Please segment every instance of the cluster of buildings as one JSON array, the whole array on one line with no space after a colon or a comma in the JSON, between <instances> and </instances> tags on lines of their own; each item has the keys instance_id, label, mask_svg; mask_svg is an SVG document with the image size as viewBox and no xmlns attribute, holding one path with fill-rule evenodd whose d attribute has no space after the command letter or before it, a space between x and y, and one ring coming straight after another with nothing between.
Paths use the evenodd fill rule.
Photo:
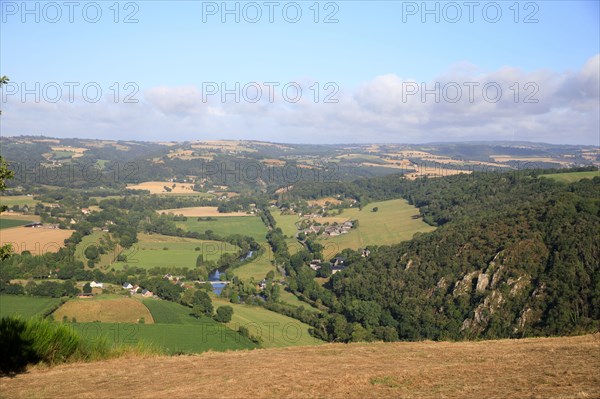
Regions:
<instances>
[{"instance_id":1,"label":"cluster of buildings","mask_svg":"<svg viewBox=\"0 0 600 399\"><path fill-rule=\"evenodd\" d=\"M349 233L353 226L353 224L351 221L347 221L342 224L331 225L323 227L323 226L312 225L306 229L302 231L305 235L314 234L321 234L325 236L332 237L338 236L340 235Z\"/></svg>"},{"instance_id":2,"label":"cluster of buildings","mask_svg":"<svg viewBox=\"0 0 600 399\"><path fill-rule=\"evenodd\" d=\"M139 294L143 296L144 297L154 297L156 296L153 292L146 289L143 289L137 285L133 285L129 282L125 282L122 286L123 289L129 290L130 294L133 295Z\"/></svg>"}]
</instances>

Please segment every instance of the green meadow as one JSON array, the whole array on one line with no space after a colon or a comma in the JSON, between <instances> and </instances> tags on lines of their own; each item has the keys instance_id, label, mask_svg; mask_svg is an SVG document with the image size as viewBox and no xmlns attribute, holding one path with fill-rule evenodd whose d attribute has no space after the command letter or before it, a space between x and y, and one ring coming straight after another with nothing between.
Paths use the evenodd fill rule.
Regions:
<instances>
[{"instance_id":1,"label":"green meadow","mask_svg":"<svg viewBox=\"0 0 600 399\"><path fill-rule=\"evenodd\" d=\"M75 251L75 258L87 264L87 259L84 254L85 249L92 245L98 246L101 240L102 239L107 240L109 236L107 232L96 231L91 234L83 237L80 243L77 244ZM114 262L121 249L121 246L116 245L115 249L107 250L107 253L100 255L100 259L96 266L101 267L106 267Z\"/></svg>"},{"instance_id":2,"label":"green meadow","mask_svg":"<svg viewBox=\"0 0 600 399\"><path fill-rule=\"evenodd\" d=\"M177 222L177 226L185 230L203 233L207 230L212 230L216 235L225 236L236 234L240 234L252 237L259 243L266 243L267 228L259 217L243 216L228 216L226 217L213 217L214 220L203 221L198 221L198 217L188 217L188 220L184 222Z\"/></svg>"},{"instance_id":3,"label":"green meadow","mask_svg":"<svg viewBox=\"0 0 600 399\"><path fill-rule=\"evenodd\" d=\"M289 305L297 307L301 306L307 311L320 313L320 310L307 303L300 300L297 296L290 292L283 289L280 292L280 296L279 301Z\"/></svg>"},{"instance_id":4,"label":"green meadow","mask_svg":"<svg viewBox=\"0 0 600 399\"><path fill-rule=\"evenodd\" d=\"M10 208L15 205L21 207L25 205L32 207L39 201L35 201L32 196L22 195L18 195L16 196L0 196L0 205L6 206Z\"/></svg>"},{"instance_id":5,"label":"green meadow","mask_svg":"<svg viewBox=\"0 0 600 399\"><path fill-rule=\"evenodd\" d=\"M46 311L54 307L60 303L61 299L57 298L33 297L17 295L0 295L0 317L19 315L24 318L28 318L40 315L40 316Z\"/></svg>"},{"instance_id":6,"label":"green meadow","mask_svg":"<svg viewBox=\"0 0 600 399\"><path fill-rule=\"evenodd\" d=\"M0 230L8 228L21 226L33 222L30 220L13 219L2 217L0 217Z\"/></svg>"},{"instance_id":7,"label":"green meadow","mask_svg":"<svg viewBox=\"0 0 600 399\"><path fill-rule=\"evenodd\" d=\"M389 245L411 239L416 232L428 232L434 230L435 228L423 222L421 218L412 219L414 215L419 215L418 209L410 205L403 199L370 203L361 210L357 208L345 209L340 216L352 220L359 220L359 227L351 230L348 234L344 234L334 237L324 237L322 243L325 247L325 256L331 256L345 248L359 249L369 245ZM374 207L378 208L377 212L372 211Z\"/></svg>"},{"instance_id":8,"label":"green meadow","mask_svg":"<svg viewBox=\"0 0 600 399\"><path fill-rule=\"evenodd\" d=\"M573 183L585 178L589 179L593 179L595 177L600 177L600 171L588 171L584 172L579 172L561 173L541 175L540 177L544 177L552 179L559 182L568 183Z\"/></svg>"},{"instance_id":9,"label":"green meadow","mask_svg":"<svg viewBox=\"0 0 600 399\"><path fill-rule=\"evenodd\" d=\"M213 305L215 309L220 306L227 305L231 306L234 311L232 320L226 325L235 330L244 325L250 332L252 336L260 337L261 341L260 347L286 347L291 346L314 345L322 343L322 341L312 337L309 333L310 326L297 320L266 309L262 307L242 304L233 304L221 298L213 298Z\"/></svg>"},{"instance_id":10,"label":"green meadow","mask_svg":"<svg viewBox=\"0 0 600 399\"><path fill-rule=\"evenodd\" d=\"M297 215L283 215L278 211L273 211L272 214L276 222L276 227L281 228L283 234L289 237L295 237L298 230L295 224L299 219Z\"/></svg>"},{"instance_id":11,"label":"green meadow","mask_svg":"<svg viewBox=\"0 0 600 399\"><path fill-rule=\"evenodd\" d=\"M146 268L161 267L182 267L195 268L197 256L202 254L205 260L217 261L223 253L237 253L239 248L231 244L223 242L178 237L174 237L155 234L138 234L138 242L134 244L130 249L123 250L122 254L127 256L127 262L115 262L112 267L119 268L127 264L131 266Z\"/></svg>"}]
</instances>

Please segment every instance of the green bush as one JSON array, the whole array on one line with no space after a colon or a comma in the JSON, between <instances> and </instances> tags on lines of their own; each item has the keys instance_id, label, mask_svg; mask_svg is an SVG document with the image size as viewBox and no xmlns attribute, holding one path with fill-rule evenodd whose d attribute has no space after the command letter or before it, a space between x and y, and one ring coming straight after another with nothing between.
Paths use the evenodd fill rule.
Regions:
<instances>
[{"instance_id":1,"label":"green bush","mask_svg":"<svg viewBox=\"0 0 600 399\"><path fill-rule=\"evenodd\" d=\"M0 320L0 345L3 355L0 359L0 375L10 375L24 371L27 365L42 362L52 365L69 361L82 360L90 360L104 358L110 355L111 348L105 339L99 339L92 341L84 341L70 326L42 319L31 319L25 321L17 317L5 317Z\"/></svg>"}]
</instances>

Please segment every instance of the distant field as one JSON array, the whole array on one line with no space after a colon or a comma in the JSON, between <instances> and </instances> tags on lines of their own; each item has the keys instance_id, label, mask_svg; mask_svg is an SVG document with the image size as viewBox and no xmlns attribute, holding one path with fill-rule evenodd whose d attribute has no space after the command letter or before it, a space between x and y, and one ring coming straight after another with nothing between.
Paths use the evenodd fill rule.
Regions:
<instances>
[{"instance_id":1,"label":"distant field","mask_svg":"<svg viewBox=\"0 0 600 399\"><path fill-rule=\"evenodd\" d=\"M69 321L74 318L79 322L96 322L94 321L113 323L138 323L142 317L147 325L154 323L152 316L148 308L139 301L135 299L123 297L119 299L101 299L91 298L73 299L65 303L53 313L55 320L60 321L66 316Z\"/></svg>"},{"instance_id":2,"label":"distant field","mask_svg":"<svg viewBox=\"0 0 600 399\"><path fill-rule=\"evenodd\" d=\"M290 237L294 237L298 231L295 223L300 220L297 215L283 215L277 210L270 212L274 218L276 222L276 227L281 228L283 234Z\"/></svg>"},{"instance_id":3,"label":"distant field","mask_svg":"<svg viewBox=\"0 0 600 399\"><path fill-rule=\"evenodd\" d=\"M561 173L541 175L540 177L544 177L552 179L559 182L568 183L572 183L580 180L585 178L589 179L593 179L595 177L600 177L600 171L588 171L586 172L581 172Z\"/></svg>"},{"instance_id":4,"label":"distant field","mask_svg":"<svg viewBox=\"0 0 600 399\"><path fill-rule=\"evenodd\" d=\"M116 262L112 264L116 268L120 268L126 263L132 266L145 268L162 267L183 267L194 268L198 255L202 254L205 260L211 260L215 261L219 259L222 253L236 253L240 248L228 243L216 241L200 240L188 238L167 236L155 234L138 234L138 243L136 243L130 248L123 251L122 254L127 256L127 262Z\"/></svg>"},{"instance_id":5,"label":"distant field","mask_svg":"<svg viewBox=\"0 0 600 399\"><path fill-rule=\"evenodd\" d=\"M15 315L19 315L24 318L28 318L43 314L43 312L60 303L60 298L31 297L27 296L5 295L0 295L0 317Z\"/></svg>"},{"instance_id":6,"label":"distant field","mask_svg":"<svg viewBox=\"0 0 600 399\"><path fill-rule=\"evenodd\" d=\"M151 194L173 194L206 195L206 193L201 193L193 191L194 184L190 183L179 183L167 182L151 181L133 185L127 185L127 189L145 190L149 190ZM170 192L164 189L165 186L171 189Z\"/></svg>"},{"instance_id":7,"label":"distant field","mask_svg":"<svg viewBox=\"0 0 600 399\"><path fill-rule=\"evenodd\" d=\"M283 288L280 293L280 301L285 303L296 307L301 306L307 311L320 313L320 310L314 307L307 303L302 301L296 296L290 292L286 291Z\"/></svg>"},{"instance_id":8,"label":"distant field","mask_svg":"<svg viewBox=\"0 0 600 399\"><path fill-rule=\"evenodd\" d=\"M547 163L568 164L568 161L561 160L557 158L539 156L525 157L509 155L491 155L488 156L496 162L506 162L513 161L526 162L530 162L534 163L536 162Z\"/></svg>"},{"instance_id":9,"label":"distant field","mask_svg":"<svg viewBox=\"0 0 600 399\"><path fill-rule=\"evenodd\" d=\"M161 210L157 211L160 213L166 213L164 214L172 213L176 215L180 215L188 217L240 217L242 216L247 217L254 216L254 215L243 212L222 213L218 212L218 207L206 206L202 206L198 207L177 208Z\"/></svg>"},{"instance_id":10,"label":"distant field","mask_svg":"<svg viewBox=\"0 0 600 399\"><path fill-rule=\"evenodd\" d=\"M273 312L262 307L239 304L231 304L230 302L220 298L214 298L213 303L216 309L218 306L229 305L235 310L231 322L227 324L230 328L237 330L241 326L246 326L253 335L261 337L262 341L261 346L266 348L273 347L280 347L321 344L323 342L311 336L308 332L310 326L292 318Z\"/></svg>"},{"instance_id":11,"label":"distant field","mask_svg":"<svg viewBox=\"0 0 600 399\"><path fill-rule=\"evenodd\" d=\"M231 270L237 277L243 280L250 280L252 277L257 282L263 279L269 271L274 271L278 274L275 267L272 265L271 260L270 251L267 249L260 257L252 262ZM264 244L265 248L268 244Z\"/></svg>"},{"instance_id":12,"label":"distant field","mask_svg":"<svg viewBox=\"0 0 600 399\"><path fill-rule=\"evenodd\" d=\"M37 255L56 252L62 247L64 247L64 240L70 237L74 230L68 230L41 228L14 227L9 229L3 230L0 241L0 245L11 243L15 253L20 253L25 250L29 250L32 254Z\"/></svg>"},{"instance_id":13,"label":"distant field","mask_svg":"<svg viewBox=\"0 0 600 399\"><path fill-rule=\"evenodd\" d=\"M0 230L15 227L21 226L32 222L32 220L17 219L9 218L2 216L0 216Z\"/></svg>"},{"instance_id":14,"label":"distant field","mask_svg":"<svg viewBox=\"0 0 600 399\"><path fill-rule=\"evenodd\" d=\"M83 262L87 266L87 259L84 254L85 250L92 245L98 246L102 238L106 239L106 237L109 237L109 233L98 231L96 231L91 234L83 237L81 242L76 246L75 251L75 258ZM100 259L96 266L97 267L105 267L113 263L120 252L121 248L117 243L115 249L107 251L107 253L100 255Z\"/></svg>"},{"instance_id":15,"label":"distant field","mask_svg":"<svg viewBox=\"0 0 600 399\"><path fill-rule=\"evenodd\" d=\"M185 230L203 233L207 230L211 230L216 234L222 236L226 236L234 234L240 234L252 237L259 243L266 243L267 228L260 218L256 216L250 217L230 216L228 217L217 217L216 220L204 221L199 221L195 218L188 217L188 220L184 222L177 222L177 226Z\"/></svg>"},{"instance_id":16,"label":"distant field","mask_svg":"<svg viewBox=\"0 0 600 399\"><path fill-rule=\"evenodd\" d=\"M196 324L197 320L191 316L191 309L182 305L169 301L153 299L144 299L142 302L145 307L150 311L154 319L155 323L174 324Z\"/></svg>"},{"instance_id":17,"label":"distant field","mask_svg":"<svg viewBox=\"0 0 600 399\"><path fill-rule=\"evenodd\" d=\"M135 396L147 398L188 398L192 391L205 398L233 397L267 398L439 398L454 399L479 398L600 398L600 358L598 354L600 345L597 335L571 337L516 339L470 342L420 342L329 344L318 346L202 354L197 356L175 357L127 357L97 362L68 364L54 367L34 367L28 372L2 381L2 391L15 398L91 397L99 393L90 391L90 387L101 387L101 397L121 397L127 381L135 382Z\"/></svg>"},{"instance_id":18,"label":"distant field","mask_svg":"<svg viewBox=\"0 0 600 399\"><path fill-rule=\"evenodd\" d=\"M19 207L26 205L29 207L33 207L39 201L35 201L32 196L22 195L16 196L0 196L0 205L8 206L9 208L17 204Z\"/></svg>"},{"instance_id":19,"label":"distant field","mask_svg":"<svg viewBox=\"0 0 600 399\"><path fill-rule=\"evenodd\" d=\"M352 229L349 233L334 237L324 238L322 244L326 246L326 256L332 255L345 248L357 249L369 245L388 245L411 239L416 232L428 232L436 229L426 224L420 219L412 219L412 215L419 215L418 210L401 199L367 204L361 212L358 208L345 209L341 216L353 220L359 219L359 229ZM371 212L374 207L378 208L378 212Z\"/></svg>"}]
</instances>

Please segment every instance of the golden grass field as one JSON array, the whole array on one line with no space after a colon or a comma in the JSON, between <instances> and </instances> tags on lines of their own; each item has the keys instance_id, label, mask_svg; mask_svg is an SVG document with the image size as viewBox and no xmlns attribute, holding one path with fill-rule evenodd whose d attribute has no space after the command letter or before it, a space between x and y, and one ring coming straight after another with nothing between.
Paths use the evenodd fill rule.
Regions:
<instances>
[{"instance_id":1,"label":"golden grass field","mask_svg":"<svg viewBox=\"0 0 600 399\"><path fill-rule=\"evenodd\" d=\"M35 366L27 373L0 380L0 396L8 398L73 398L122 397L125 391L146 398L290 398L523 398L599 398L600 391L600 338L598 334L576 337L448 343L442 342L348 344L330 344L308 347L277 348L219 353L209 352L199 355L164 357L128 357L86 364L80 363L51 367Z\"/></svg>"},{"instance_id":2,"label":"golden grass field","mask_svg":"<svg viewBox=\"0 0 600 399\"><path fill-rule=\"evenodd\" d=\"M138 323L142 316L146 324L152 324L154 321L150 312L147 307L137 300L129 298L109 299L83 298L70 300L64 304L53 313L54 319L58 321L62 320L65 315L71 321L74 316L78 322L93 322L97 321L111 323Z\"/></svg>"},{"instance_id":3,"label":"golden grass field","mask_svg":"<svg viewBox=\"0 0 600 399\"><path fill-rule=\"evenodd\" d=\"M182 215L188 217L217 217L240 216L256 216L252 214L248 214L244 212L220 213L217 207L203 206L205 207L195 207L179 208L160 210L157 212L162 213L172 213L178 215Z\"/></svg>"},{"instance_id":4,"label":"golden grass field","mask_svg":"<svg viewBox=\"0 0 600 399\"><path fill-rule=\"evenodd\" d=\"M20 226L1 230L0 245L11 244L15 253L20 253L26 250L30 251L33 255L41 255L47 253L54 253L64 246L64 240L70 237L74 230L68 230L43 228L28 228Z\"/></svg>"},{"instance_id":5,"label":"golden grass field","mask_svg":"<svg viewBox=\"0 0 600 399\"><path fill-rule=\"evenodd\" d=\"M198 193L193 191L194 184L190 183L178 183L166 182L153 181L149 182L144 182L139 184L133 185L127 185L128 189L144 190L148 190L152 194L191 194ZM166 186L173 190L169 192L163 188ZM172 186L175 184L175 187Z\"/></svg>"},{"instance_id":6,"label":"golden grass field","mask_svg":"<svg viewBox=\"0 0 600 399\"><path fill-rule=\"evenodd\" d=\"M335 205L339 205L342 201L338 199L331 197L324 197L326 198L322 198L315 200L307 200L307 203L312 206L313 205L325 206L328 203Z\"/></svg>"},{"instance_id":7,"label":"golden grass field","mask_svg":"<svg viewBox=\"0 0 600 399\"><path fill-rule=\"evenodd\" d=\"M497 162L507 162L511 161L528 162L537 162L565 164L570 163L556 158L548 157L535 157L537 156L529 157L523 157L507 155L490 155L490 158Z\"/></svg>"}]
</instances>

